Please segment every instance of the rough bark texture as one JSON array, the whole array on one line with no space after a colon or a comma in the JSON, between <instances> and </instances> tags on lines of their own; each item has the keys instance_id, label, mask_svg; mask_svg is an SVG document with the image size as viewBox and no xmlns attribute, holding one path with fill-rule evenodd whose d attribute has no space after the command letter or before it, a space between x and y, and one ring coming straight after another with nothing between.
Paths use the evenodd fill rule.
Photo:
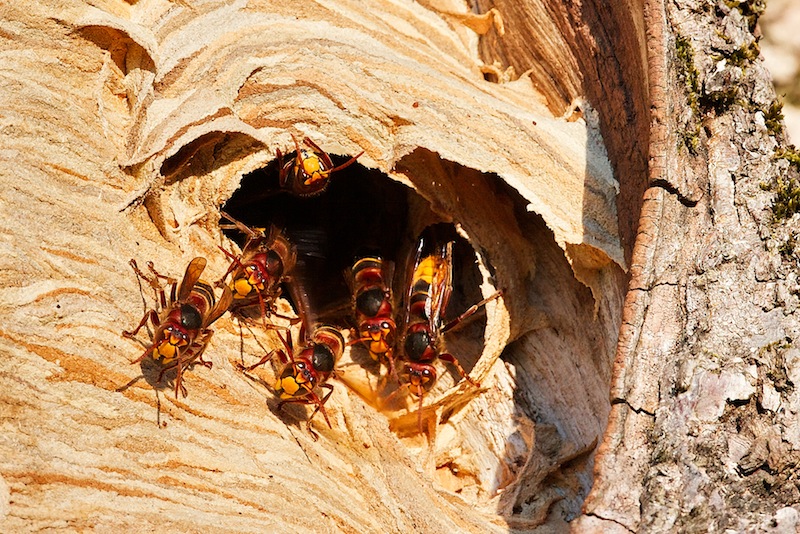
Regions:
<instances>
[{"instance_id":1,"label":"rough bark texture","mask_svg":"<svg viewBox=\"0 0 800 534\"><path fill-rule=\"evenodd\" d=\"M775 93L758 54L756 21L762 5L757 3L672 1L647 4L653 109L649 189L643 206L613 381L610 423L598 457L595 482L576 530L593 532L752 531L795 532L798 527L796 462L798 456L797 383L796 260L792 238L795 221L774 221L771 205L777 183L794 180L794 171L778 149L787 142L774 114Z\"/></svg>"},{"instance_id":2,"label":"rough bark texture","mask_svg":"<svg viewBox=\"0 0 800 534\"><path fill-rule=\"evenodd\" d=\"M753 48L752 5L639 2L475 2L476 19L458 1L154 2L13 2L0 7L0 171L3 257L0 278L0 531L84 529L186 531L453 532L578 531L792 528L798 494L791 469L798 444L793 314L798 304L796 278L780 255L794 234L771 223L769 184L788 170L787 160L774 158L783 136L764 117L775 96ZM291 151L291 134L310 137L333 155L364 153L356 166L333 177L343 184L366 176L385 185L404 212L403 249L431 222L453 223L473 251L460 255L451 316L500 287L505 296L487 306L486 316L449 334L447 343L482 388L444 374L422 410L428 435L418 435L414 405L385 408L374 392L379 378L347 350L328 410L333 429L316 418L317 442L304 429L307 413L301 406L279 411L272 390L274 370L240 373L236 363L252 363L277 345L275 335L223 316L207 352L214 369L198 366L184 375L189 397L176 399L149 362L131 366L143 348L121 337L152 304L152 291L142 291L126 262L153 260L161 271L177 277L195 255L209 258L208 279L215 280L228 266L217 245L233 248L219 227L219 211L274 164L276 149ZM265 211L253 195L246 213Z\"/></svg>"}]
</instances>

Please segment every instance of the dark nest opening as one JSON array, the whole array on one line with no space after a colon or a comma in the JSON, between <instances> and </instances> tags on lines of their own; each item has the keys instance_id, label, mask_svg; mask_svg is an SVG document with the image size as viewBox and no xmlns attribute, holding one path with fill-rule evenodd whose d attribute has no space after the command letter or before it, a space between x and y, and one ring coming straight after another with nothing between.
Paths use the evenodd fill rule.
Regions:
<instances>
[{"instance_id":1,"label":"dark nest opening","mask_svg":"<svg viewBox=\"0 0 800 534\"><path fill-rule=\"evenodd\" d=\"M297 248L297 261L289 283L300 287L305 297L302 308L291 297L297 292L285 286L283 294L298 315L308 313L307 324L324 323L337 327L352 339L356 327L347 275L355 260L366 255L377 255L392 263L394 272L391 284L395 320L399 329L405 318L405 306L417 240L424 235L427 253L431 243L453 241L453 288L443 322L453 319L482 298L479 287L483 280L477 265L475 250L452 222L445 222L415 190L376 170L369 169L357 163L333 174L325 193L309 197L296 196L280 187L278 161L274 160L267 165L244 176L240 187L221 209L248 226L259 228L276 225ZM393 394L398 386L359 343L347 349L337 368L344 371L341 380L372 406L388 414L414 408L415 404L406 404L408 394ZM459 350L456 356L467 372L473 368L482 351L485 314L477 313L446 335L448 348L451 344ZM451 365L437 363L438 379L430 395L426 395L426 404L462 378ZM225 235L242 246L246 237L236 229L224 228ZM331 155L334 166L345 162L348 158ZM286 161L295 156L293 152L284 156Z\"/></svg>"}]
</instances>

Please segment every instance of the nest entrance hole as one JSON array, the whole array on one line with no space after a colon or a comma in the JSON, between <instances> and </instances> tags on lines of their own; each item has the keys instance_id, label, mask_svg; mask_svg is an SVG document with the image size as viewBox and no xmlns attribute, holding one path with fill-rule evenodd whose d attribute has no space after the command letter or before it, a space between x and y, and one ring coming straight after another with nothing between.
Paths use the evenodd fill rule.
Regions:
<instances>
[{"instance_id":1,"label":"nest entrance hole","mask_svg":"<svg viewBox=\"0 0 800 534\"><path fill-rule=\"evenodd\" d=\"M351 291L346 280L348 270L357 258L367 255L377 255L395 264L392 283L394 317L399 329L404 319L403 303L406 295L414 247L420 234L425 234L426 240L453 241L454 288L443 321L454 318L482 298L479 287L482 281L474 249L452 224L445 222L431 210L429 203L413 189L376 170L369 169L357 163L333 174L325 193L309 197L296 196L280 188L278 160L273 160L265 166L244 176L239 188L223 206L222 210L251 227L264 228L275 224L297 248L297 263L291 275L292 284L300 284L309 310L300 310L291 297L292 292L284 288L283 294L297 313L310 314L309 325L317 322L331 324L346 333L356 326L352 312ZM386 373L360 343L348 348L337 368L344 370L342 381L374 407L381 407L397 385L387 384ZM477 314L446 336L460 352L457 356L468 373L481 355L485 315ZM461 379L451 366L439 363L439 379L425 404ZM237 229L225 229L223 233L241 247L246 239ZM402 399L407 395L395 395L389 406L406 413ZM344 163L349 158L331 155L334 165ZM295 153L288 153L283 161L290 160Z\"/></svg>"}]
</instances>

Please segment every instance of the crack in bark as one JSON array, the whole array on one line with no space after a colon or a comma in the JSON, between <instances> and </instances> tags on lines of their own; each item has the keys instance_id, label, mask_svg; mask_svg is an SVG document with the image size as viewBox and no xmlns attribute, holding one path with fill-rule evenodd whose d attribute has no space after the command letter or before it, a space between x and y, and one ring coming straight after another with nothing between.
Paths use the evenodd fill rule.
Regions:
<instances>
[{"instance_id":1,"label":"crack in bark","mask_svg":"<svg viewBox=\"0 0 800 534\"><path fill-rule=\"evenodd\" d=\"M629 532L634 532L636 531L620 522L614 519L603 517L595 512L591 512L586 514L587 517L594 517L602 521L605 521L617 524Z\"/></svg>"},{"instance_id":2,"label":"crack in bark","mask_svg":"<svg viewBox=\"0 0 800 534\"><path fill-rule=\"evenodd\" d=\"M669 193L675 195L679 202L686 207L692 208L697 206L699 200L692 200L681 193L677 186L665 179L656 179L651 182L651 186L663 189Z\"/></svg>"},{"instance_id":3,"label":"crack in bark","mask_svg":"<svg viewBox=\"0 0 800 534\"><path fill-rule=\"evenodd\" d=\"M620 397L615 398L611 399L611 406L615 405L622 404L626 405L630 410L637 414L644 414L649 416L655 418L655 413L646 410L642 408L637 408L632 405L625 399Z\"/></svg>"},{"instance_id":4,"label":"crack in bark","mask_svg":"<svg viewBox=\"0 0 800 534\"><path fill-rule=\"evenodd\" d=\"M635 287L630 287L628 291L631 292L638 292L647 293L657 288L665 286L670 287L681 287L681 283L676 281L660 281L646 287L639 286Z\"/></svg>"}]
</instances>

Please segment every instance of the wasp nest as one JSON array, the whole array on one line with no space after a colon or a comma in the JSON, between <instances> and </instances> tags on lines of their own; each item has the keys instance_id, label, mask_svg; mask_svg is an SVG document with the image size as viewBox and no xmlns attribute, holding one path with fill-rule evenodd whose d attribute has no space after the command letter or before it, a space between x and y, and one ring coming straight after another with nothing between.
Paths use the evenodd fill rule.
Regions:
<instances>
[{"instance_id":1,"label":"wasp nest","mask_svg":"<svg viewBox=\"0 0 800 534\"><path fill-rule=\"evenodd\" d=\"M505 524L536 524L575 517L591 484L593 455L606 424L610 378L637 205L625 188L634 182L644 155L624 143L619 124L639 125L636 108L620 120L613 105L586 88L602 73L591 67L593 45L557 31L572 15L561 6L549 15L507 6L478 19L449 3L378 2L372 15L354 1L273 5L256 2L201 7L167 2L133 3L113 12L85 6L63 13L73 40L101 67L95 93L75 100L100 117L107 141L86 165L117 180L112 202L96 206L107 220L102 233L84 232L89 243L113 230L115 239L86 249L108 250L103 271L113 272L122 300L97 304L115 318L89 346L107 343L103 361L79 366L93 405L114 405L126 434L113 463L127 481L141 481L141 501L127 508L140 526L152 508L147 503L180 503L194 512L185 515L168 505L167 515L176 528L272 529L304 520L303 528L367 531L501 531ZM388 372L372 366L355 345L348 347L327 409L332 428L315 419L316 443L303 430L304 410L276 411L269 370L245 374L236 366L252 364L279 345L279 331L264 331L258 323L220 318L205 356L215 365L185 372L186 400L163 395L137 380L138 367L127 366L140 349L119 339L119 329L134 327L143 305L127 260L154 260L161 271L177 277L195 255L207 258L210 281L224 274L236 234L221 228L221 209L253 226L277 225L295 238L311 275L305 278L315 315L347 317L338 305L349 302L343 273L359 250L377 246L396 263L393 285L400 317L407 287L408 253L419 236L433 228L453 242L454 288L445 321L501 289L503 295L446 334L444 342L479 388L465 380L447 364L437 364L440 379L423 404L424 433L419 435L417 405L398 396L385 405L379 392ZM357 162L333 174L328 191L306 200L280 188L277 150L290 159L296 147L292 138L310 138L339 165L363 151ZM588 30L634 17L620 12L612 22L584 13L578 25ZM275 306L282 316L293 317L297 306L283 295ZM508 67L511 59L535 69L518 77ZM524 23L533 16L546 30L531 35ZM94 418L98 436L107 436L102 409ZM210 508L195 492L212 494L220 506ZM620 53L637 58L634 46L622 44ZM291 319L276 320L299 334ZM625 85L617 71L608 83ZM346 318L341 320L341 333L350 336Z\"/></svg>"}]
</instances>

